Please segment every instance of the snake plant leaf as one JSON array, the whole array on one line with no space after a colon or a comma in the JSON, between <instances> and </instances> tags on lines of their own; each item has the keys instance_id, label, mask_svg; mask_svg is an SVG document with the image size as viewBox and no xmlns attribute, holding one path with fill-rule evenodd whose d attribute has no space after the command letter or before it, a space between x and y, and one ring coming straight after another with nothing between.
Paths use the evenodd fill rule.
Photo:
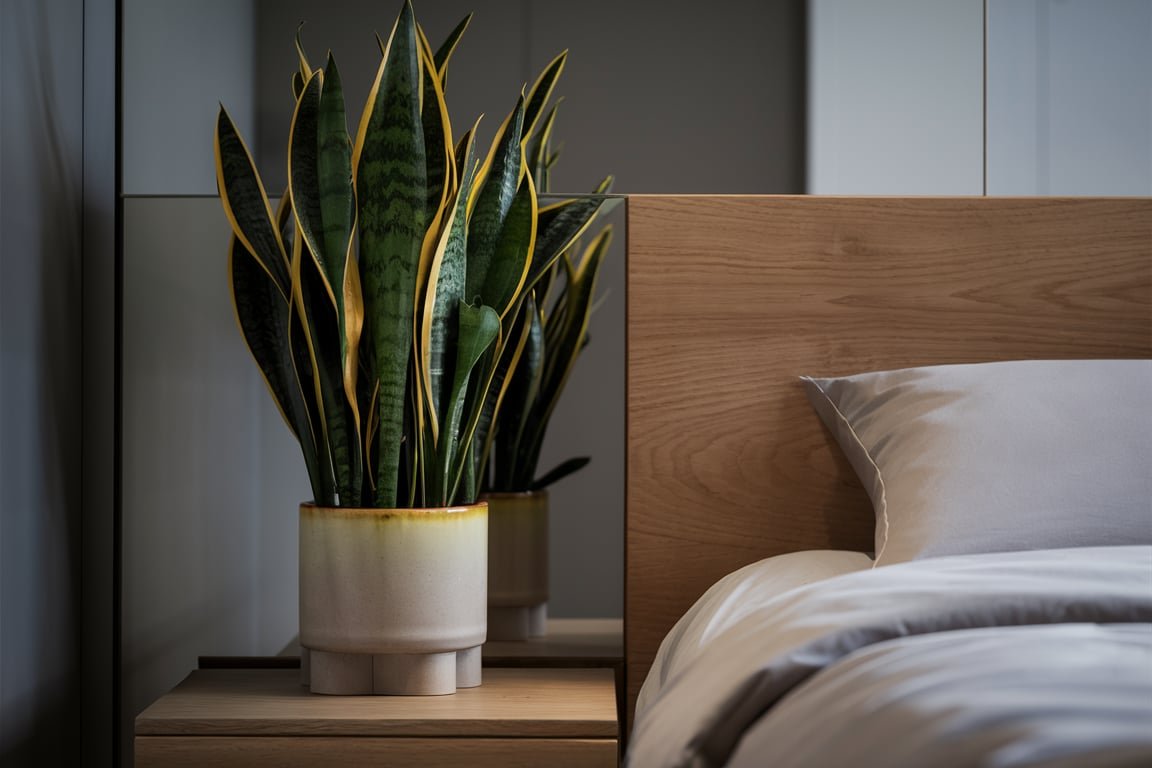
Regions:
<instances>
[{"instance_id":1,"label":"snake plant leaf","mask_svg":"<svg viewBox=\"0 0 1152 768\"><path fill-rule=\"evenodd\" d=\"M476 467L488 468L495 435L494 427L510 383L510 374L517 369L522 354L526 346L530 329L520 320L522 313L516 312L511 314L512 321L504 320L505 324L511 326L510 331L502 336L496 345L486 384L470 394L471 409L476 411L474 419L476 425L473 431L473 453ZM482 477L478 470L472 480L477 483Z\"/></svg>"},{"instance_id":2,"label":"snake plant leaf","mask_svg":"<svg viewBox=\"0 0 1152 768\"><path fill-rule=\"evenodd\" d=\"M234 232L244 247L270 275L287 302L291 293L288 257L273 217L270 204L249 152L226 110L221 106L218 116L214 145L218 189L226 216Z\"/></svg>"},{"instance_id":3,"label":"snake plant leaf","mask_svg":"<svg viewBox=\"0 0 1152 768\"><path fill-rule=\"evenodd\" d=\"M562 72L568 53L567 49L556 56L544 69L530 90L526 100L522 137L525 142L531 138L545 106L551 96L557 81Z\"/></svg>"},{"instance_id":4,"label":"snake plant leaf","mask_svg":"<svg viewBox=\"0 0 1152 768\"><path fill-rule=\"evenodd\" d=\"M246 344L284 421L299 443L312 484L313 498L319 500L324 499L324 490L319 486L320 470L316 444L306 404L289 344L290 328L293 321L291 306L267 273L237 237L233 235L229 251L230 285L236 319Z\"/></svg>"},{"instance_id":5,"label":"snake plant leaf","mask_svg":"<svg viewBox=\"0 0 1152 768\"><path fill-rule=\"evenodd\" d=\"M463 170L448 219L429 274L422 328L421 366L429 401L430 421L434 441L439 439L439 424L445 419L453 362L449 352L456 346L459 321L457 317L460 305L465 299L465 277L467 265L467 203L474 174ZM463 155L460 160L462 168L473 168L475 164L473 153L475 126L463 138Z\"/></svg>"},{"instance_id":6,"label":"snake plant leaf","mask_svg":"<svg viewBox=\"0 0 1152 768\"><path fill-rule=\"evenodd\" d=\"M323 238L325 256L321 269L337 306L340 340L340 354L343 361L345 389L359 431L358 410L356 406L356 380L358 372L359 343L363 321L363 303L355 254L356 203L352 169L351 144L349 139L342 81L334 58L329 54L324 72L317 125L317 163Z\"/></svg>"},{"instance_id":7,"label":"snake plant leaf","mask_svg":"<svg viewBox=\"0 0 1152 768\"><path fill-rule=\"evenodd\" d=\"M443 89L447 89L447 70L450 59L472 18L472 14L468 13L456 26L437 50L433 56L435 66Z\"/></svg>"},{"instance_id":8,"label":"snake plant leaf","mask_svg":"<svg viewBox=\"0 0 1152 768\"><path fill-rule=\"evenodd\" d=\"M457 313L459 317L457 354L445 423L437 454L439 487L436 505L448 505L459 483L460 473L467 459L467 449L471 442L471 434L461 430L467 393L474 369L500 335L500 318L493 308L485 306L474 306L461 301Z\"/></svg>"},{"instance_id":9,"label":"snake plant leaf","mask_svg":"<svg viewBox=\"0 0 1152 768\"><path fill-rule=\"evenodd\" d=\"M601 264L612 239L612 227L605 227L589 245L578 267L571 269L571 262L566 259L568 287L565 293L566 302L563 329L553 354L548 359L540 386L541 395L534 410L528 439L521 442L520 455L517 463L528 466L536 466L547 426L585 342L593 298Z\"/></svg>"},{"instance_id":10,"label":"snake plant leaf","mask_svg":"<svg viewBox=\"0 0 1152 768\"><path fill-rule=\"evenodd\" d=\"M530 294L517 321L522 333L526 330L525 344L519 360L509 379L505 402L501 407L500 429L494 431L492 448L494 471L494 488L505 489L520 487L521 483L517 475L519 467L515 461L522 438L538 395L543 372L545 347L541 315L534 295Z\"/></svg>"},{"instance_id":11,"label":"snake plant leaf","mask_svg":"<svg viewBox=\"0 0 1152 768\"><path fill-rule=\"evenodd\" d=\"M578 197L539 209L536 243L526 287L531 288L551 269L559 255L569 248L588 228L597 215L609 209L616 202L600 197ZM614 177L608 176L597 187L594 195L603 195L610 191Z\"/></svg>"},{"instance_id":12,"label":"snake plant leaf","mask_svg":"<svg viewBox=\"0 0 1152 768\"><path fill-rule=\"evenodd\" d=\"M574 457L563 462L533 482L528 486L528 490L533 491L541 490L553 484L559 480L581 469L590 463L590 457Z\"/></svg>"},{"instance_id":13,"label":"snake plant leaf","mask_svg":"<svg viewBox=\"0 0 1152 768\"><path fill-rule=\"evenodd\" d=\"M320 476L318 480L323 498L322 505L335 506L337 502L331 443L329 442L327 397L324 391L326 380L326 370L315 349L317 335L314 322L305 313L305 305L301 298L303 288L300 275L300 265L304 263L302 238L295 238L292 261L293 291L290 322L289 345L301 391L308 409L311 431L315 439ZM314 301L322 301L319 290L315 295Z\"/></svg>"},{"instance_id":14,"label":"snake plant leaf","mask_svg":"<svg viewBox=\"0 0 1152 768\"><path fill-rule=\"evenodd\" d=\"M538 131L532 136L528 146L526 157L529 171L533 176L539 194L549 192L548 172L549 168L546 161L549 155L549 146L558 108L562 100L553 105Z\"/></svg>"},{"instance_id":15,"label":"snake plant leaf","mask_svg":"<svg viewBox=\"0 0 1152 768\"><path fill-rule=\"evenodd\" d=\"M419 102L420 77L419 54L411 3L406 2L392 32L359 126L353 159L360 240L360 266L366 318L371 318L370 338L374 347L372 376L379 384L376 489L376 506L395 507L397 499L409 365L413 336L414 304L422 246L428 223L425 149Z\"/></svg>"},{"instance_id":16,"label":"snake plant leaf","mask_svg":"<svg viewBox=\"0 0 1152 768\"><path fill-rule=\"evenodd\" d=\"M344 380L356 375L357 344L362 316L353 265L350 270L352 231L355 213L351 171L351 159L340 76L333 58L329 55L326 75L319 70L309 77L295 109L289 136L289 194L299 235L294 247L293 280L297 290L297 308L303 319L316 376L317 394L323 418L324 436L331 449L336 471L336 483L342 504L359 504L361 483L359 439L359 416L355 406L355 385ZM309 264L296 264L296 248L301 248Z\"/></svg>"},{"instance_id":17,"label":"snake plant leaf","mask_svg":"<svg viewBox=\"0 0 1152 768\"><path fill-rule=\"evenodd\" d=\"M343 377L344 369L340 340L341 334L337 308L331 301L328 287L315 259L304 254L304 240L299 238L293 254L294 299L297 311L303 322L303 329L310 360L315 398L320 419L318 437L326 446L331 458L336 489L341 507L358 505L361 497L362 465L359 443L359 423L352 403L347 400Z\"/></svg>"},{"instance_id":18,"label":"snake plant leaf","mask_svg":"<svg viewBox=\"0 0 1152 768\"><path fill-rule=\"evenodd\" d=\"M502 318L506 317L515 304L527 277L535 247L537 219L537 200L533 182L530 174L524 174L522 183L506 215L495 250L480 293L485 302L497 310Z\"/></svg>"},{"instance_id":19,"label":"snake plant leaf","mask_svg":"<svg viewBox=\"0 0 1152 768\"><path fill-rule=\"evenodd\" d=\"M298 61L298 72L305 81L310 77L313 71L303 47L302 40L302 31L305 23L301 21L298 25L295 37L295 45Z\"/></svg>"},{"instance_id":20,"label":"snake plant leaf","mask_svg":"<svg viewBox=\"0 0 1152 768\"><path fill-rule=\"evenodd\" d=\"M454 156L451 125L444 93L429 44L423 32L418 26L418 40L421 50L423 78L422 118L426 151L428 200L428 210L439 211L443 209L451 188L456 181L452 179Z\"/></svg>"},{"instance_id":21,"label":"snake plant leaf","mask_svg":"<svg viewBox=\"0 0 1152 768\"><path fill-rule=\"evenodd\" d=\"M466 296L471 301L479 300L487 305L483 291L488 281L488 277L508 212L520 186L523 155L520 139L523 119L524 101L522 95L514 109L504 121L484 163L478 173L476 185L473 191L474 203L470 203Z\"/></svg>"}]
</instances>

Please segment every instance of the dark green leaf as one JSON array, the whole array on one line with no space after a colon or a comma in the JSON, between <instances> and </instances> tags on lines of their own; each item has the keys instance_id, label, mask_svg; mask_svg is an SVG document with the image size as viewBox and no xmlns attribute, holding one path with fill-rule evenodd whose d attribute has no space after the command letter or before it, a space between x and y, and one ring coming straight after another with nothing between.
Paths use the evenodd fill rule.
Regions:
<instances>
[{"instance_id":1,"label":"dark green leaf","mask_svg":"<svg viewBox=\"0 0 1152 768\"><path fill-rule=\"evenodd\" d=\"M470 300L489 304L483 293L506 219L520 184L520 172L523 153L520 144L524 105L522 96L493 145L488 173L481 186L470 221L468 243L468 261L466 281L466 297Z\"/></svg>"},{"instance_id":2,"label":"dark green leaf","mask_svg":"<svg viewBox=\"0 0 1152 768\"><path fill-rule=\"evenodd\" d=\"M568 460L559 465L538 479L533 482L528 490L534 491L541 490L586 466L590 461L590 457L577 457Z\"/></svg>"},{"instance_id":3,"label":"dark green leaf","mask_svg":"<svg viewBox=\"0 0 1152 768\"><path fill-rule=\"evenodd\" d=\"M366 323L373 345L373 380L379 382L376 482L376 504L381 507L394 507L397 501L404 418L408 405L406 394L411 355L414 300L421 248L428 224L425 148L420 115L418 53L415 24L410 3L406 2L390 41L358 137L356 188L359 211L360 256Z\"/></svg>"}]
</instances>

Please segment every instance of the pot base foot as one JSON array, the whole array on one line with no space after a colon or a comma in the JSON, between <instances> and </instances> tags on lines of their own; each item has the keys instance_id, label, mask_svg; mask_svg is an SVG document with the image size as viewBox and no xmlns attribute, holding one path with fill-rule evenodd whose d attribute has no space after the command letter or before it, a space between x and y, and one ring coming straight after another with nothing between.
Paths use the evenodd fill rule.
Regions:
<instances>
[{"instance_id":1,"label":"pot base foot","mask_svg":"<svg viewBox=\"0 0 1152 768\"><path fill-rule=\"evenodd\" d=\"M534 637L543 637L546 633L547 603L543 602L533 606L524 606L502 607L489 606L487 616L488 640L505 641L522 641Z\"/></svg>"},{"instance_id":2,"label":"pot base foot","mask_svg":"<svg viewBox=\"0 0 1152 768\"><path fill-rule=\"evenodd\" d=\"M482 682L482 665L481 646L477 646L456 652L456 684L458 688L471 688L480 686Z\"/></svg>"},{"instance_id":3,"label":"pot base foot","mask_svg":"<svg viewBox=\"0 0 1152 768\"><path fill-rule=\"evenodd\" d=\"M333 652L302 648L302 683L308 686L312 693L331 695L443 695L455 693L458 688L480 686L482 677L480 645L456 652L421 654L366 654Z\"/></svg>"}]
</instances>

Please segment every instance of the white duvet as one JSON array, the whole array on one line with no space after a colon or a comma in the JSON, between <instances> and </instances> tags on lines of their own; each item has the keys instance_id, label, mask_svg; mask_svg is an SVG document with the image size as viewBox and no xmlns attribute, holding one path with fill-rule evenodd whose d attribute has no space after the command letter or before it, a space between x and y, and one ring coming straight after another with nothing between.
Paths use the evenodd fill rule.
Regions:
<instances>
[{"instance_id":1,"label":"white duvet","mask_svg":"<svg viewBox=\"0 0 1152 768\"><path fill-rule=\"evenodd\" d=\"M779 581L727 583L722 594L738 596L694 609L667 638L642 692L627 757L629 766L874 766L1152 766L1152 546L1069 549L935 558L865 571L848 560L829 567L856 571L781 591Z\"/></svg>"}]
</instances>

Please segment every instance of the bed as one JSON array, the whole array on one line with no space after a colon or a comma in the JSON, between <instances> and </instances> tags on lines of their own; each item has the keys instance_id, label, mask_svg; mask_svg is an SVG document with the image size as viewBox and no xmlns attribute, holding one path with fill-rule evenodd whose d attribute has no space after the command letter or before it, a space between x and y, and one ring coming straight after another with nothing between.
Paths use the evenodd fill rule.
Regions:
<instances>
[{"instance_id":1,"label":"bed","mask_svg":"<svg viewBox=\"0 0 1152 768\"><path fill-rule=\"evenodd\" d=\"M949 764L1042 764L1145 764L1152 752L1152 672L1152 514L1148 359L1152 357L1152 198L966 198L631 196L628 201L628 307L625 643L631 765L819 765L831 755L856 755L855 765ZM973 381L976 389L959 410L1001 399L980 417L1009 437L999 458L969 436L946 433L938 445L967 445L1010 490L964 476L913 485L899 460L926 455L915 440L894 451L876 419L905 424L908 390L933 406ZM1042 505L1011 497L1061 439L1012 426L1018 412L1071 433L1086 446L1106 438L1093 411L1069 404L1103 385L1124 413L1107 424L1123 432L1124 450L1085 450L1114 476L1120 499L1080 498L1075 473L1055 472ZM945 524L909 543L901 508L934 508L945 495L951 504ZM964 523L964 503L989 513L988 520ZM907 690L928 689L929 706L911 706ZM1053 505L1077 525L1043 523ZM1039 507L1019 516L996 507L1007 499L1018 508ZM1082 745L1104 740L1112 751L1086 752ZM897 457L876 467L878 449Z\"/></svg>"}]
</instances>

